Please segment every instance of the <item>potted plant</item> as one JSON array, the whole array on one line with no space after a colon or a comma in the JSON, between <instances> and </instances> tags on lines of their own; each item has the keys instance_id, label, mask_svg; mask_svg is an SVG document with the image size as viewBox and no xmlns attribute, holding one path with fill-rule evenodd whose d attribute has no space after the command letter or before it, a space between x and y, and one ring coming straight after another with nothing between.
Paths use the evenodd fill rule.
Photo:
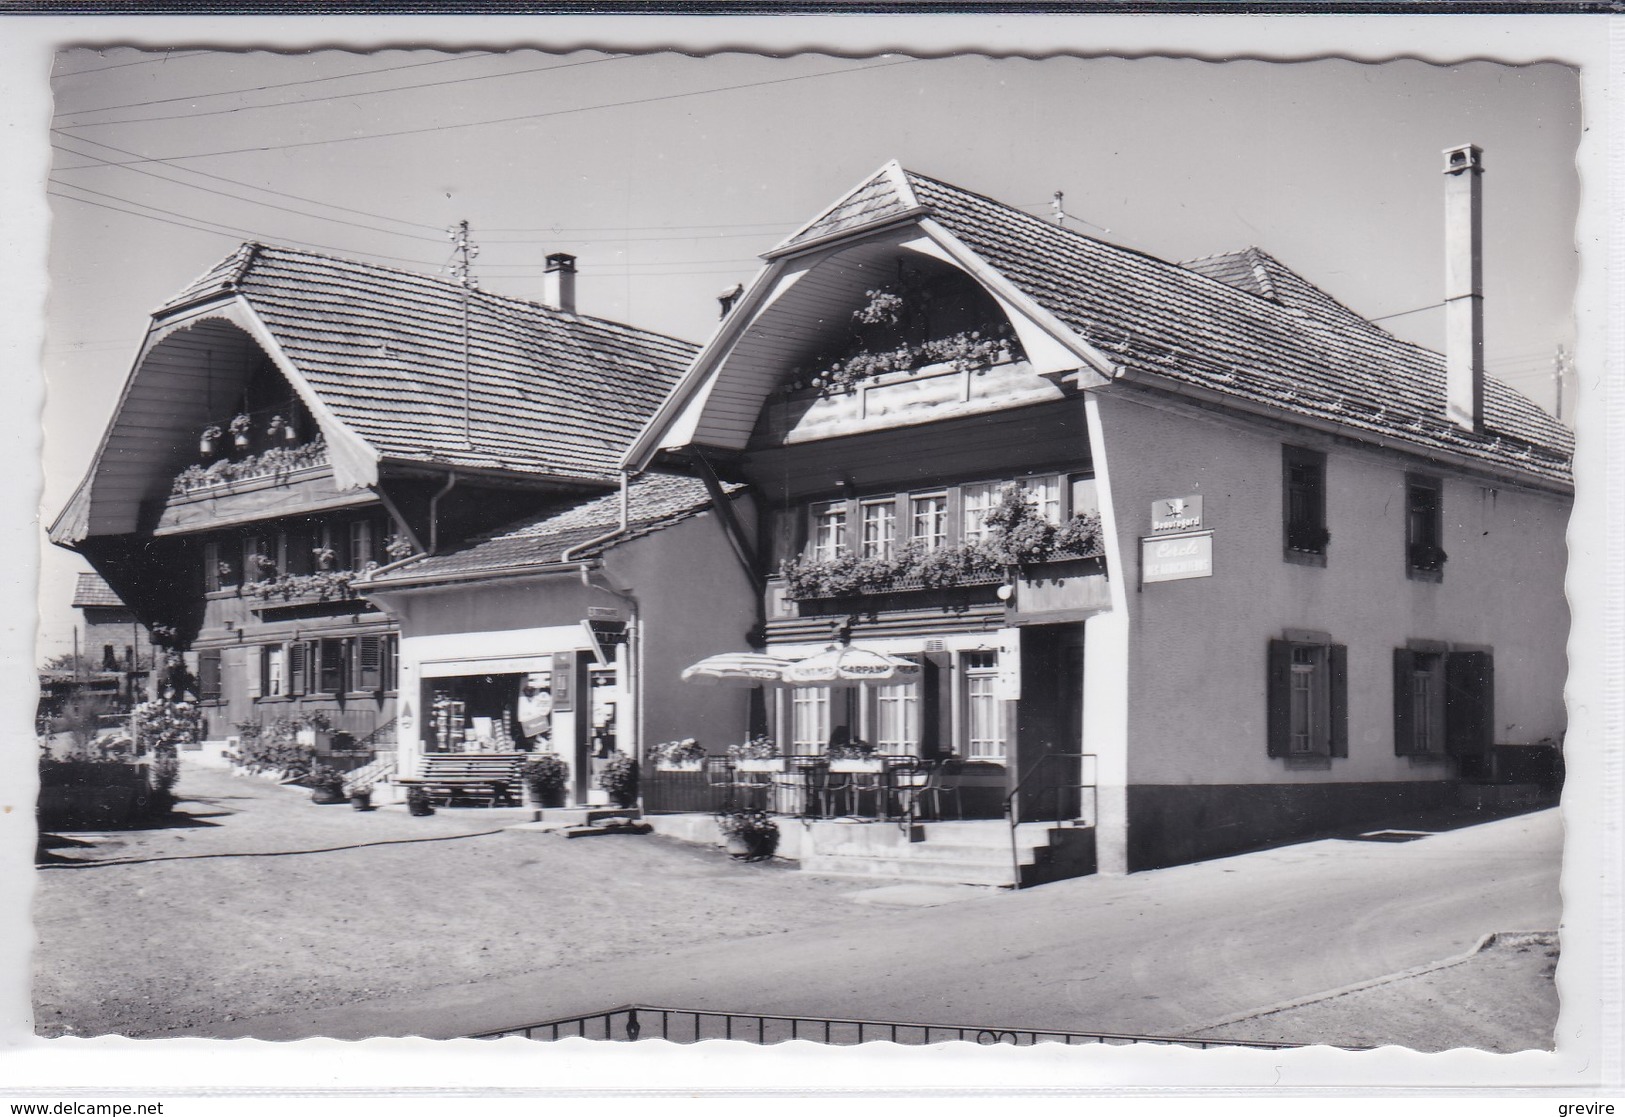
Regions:
<instances>
[{"instance_id":1,"label":"potted plant","mask_svg":"<svg viewBox=\"0 0 1625 1117\"><path fill-rule=\"evenodd\" d=\"M873 747L859 740L855 739L847 745L833 745L828 749L829 771L836 773L869 773L881 771L884 762L882 757L875 755Z\"/></svg>"},{"instance_id":2,"label":"potted plant","mask_svg":"<svg viewBox=\"0 0 1625 1117\"><path fill-rule=\"evenodd\" d=\"M779 839L779 827L766 811L755 808L735 808L717 813L717 824L727 851L734 859L754 861L771 858L776 850Z\"/></svg>"},{"instance_id":3,"label":"potted plant","mask_svg":"<svg viewBox=\"0 0 1625 1117\"><path fill-rule=\"evenodd\" d=\"M435 811L429 792L423 787L413 786L408 789L407 796L407 805L410 816L423 817L434 815Z\"/></svg>"},{"instance_id":4,"label":"potted plant","mask_svg":"<svg viewBox=\"0 0 1625 1117\"><path fill-rule=\"evenodd\" d=\"M361 783L350 787L348 791L349 799L353 809L359 811L372 811L371 798L373 787L368 783Z\"/></svg>"},{"instance_id":5,"label":"potted plant","mask_svg":"<svg viewBox=\"0 0 1625 1117\"><path fill-rule=\"evenodd\" d=\"M520 776L530 793L533 805L545 808L563 807L565 803L565 791L571 770L563 758L553 753L541 753L535 755L521 766Z\"/></svg>"},{"instance_id":6,"label":"potted plant","mask_svg":"<svg viewBox=\"0 0 1625 1117\"><path fill-rule=\"evenodd\" d=\"M314 803L326 805L345 803L346 798L343 775L337 771L324 765L316 765L305 780L311 790L311 798Z\"/></svg>"},{"instance_id":7,"label":"potted plant","mask_svg":"<svg viewBox=\"0 0 1625 1117\"><path fill-rule=\"evenodd\" d=\"M776 772L784 770L784 758L780 755L777 744L767 735L760 735L742 742L729 745L728 752L738 770L750 772Z\"/></svg>"},{"instance_id":8,"label":"potted plant","mask_svg":"<svg viewBox=\"0 0 1625 1117\"><path fill-rule=\"evenodd\" d=\"M204 457L211 457L215 454L216 446L223 433L219 425L210 425L202 432L200 440L200 454Z\"/></svg>"},{"instance_id":9,"label":"potted plant","mask_svg":"<svg viewBox=\"0 0 1625 1117\"><path fill-rule=\"evenodd\" d=\"M606 762L598 777L598 786L606 792L617 807L628 808L636 806L639 789L639 774L636 760L626 753L617 750Z\"/></svg>"},{"instance_id":10,"label":"potted plant","mask_svg":"<svg viewBox=\"0 0 1625 1117\"><path fill-rule=\"evenodd\" d=\"M249 432L252 420L247 413L240 413L230 421L229 428L232 434L235 447L240 450L248 449L249 444Z\"/></svg>"},{"instance_id":11,"label":"potted plant","mask_svg":"<svg viewBox=\"0 0 1625 1117\"><path fill-rule=\"evenodd\" d=\"M680 740L660 743L650 748L650 755L659 771L700 771L707 755L706 751L693 737Z\"/></svg>"}]
</instances>

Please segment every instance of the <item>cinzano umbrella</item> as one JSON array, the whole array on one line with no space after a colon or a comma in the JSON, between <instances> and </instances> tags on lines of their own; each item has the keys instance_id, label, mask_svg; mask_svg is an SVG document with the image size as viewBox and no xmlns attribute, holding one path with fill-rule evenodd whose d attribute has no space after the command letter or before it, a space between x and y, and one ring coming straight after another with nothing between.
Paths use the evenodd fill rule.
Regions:
<instances>
[{"instance_id":1,"label":"cinzano umbrella","mask_svg":"<svg viewBox=\"0 0 1625 1117\"><path fill-rule=\"evenodd\" d=\"M782 672L791 662L781 657L753 652L734 652L710 656L684 669L680 676L683 681L706 686L759 686L782 682Z\"/></svg>"}]
</instances>

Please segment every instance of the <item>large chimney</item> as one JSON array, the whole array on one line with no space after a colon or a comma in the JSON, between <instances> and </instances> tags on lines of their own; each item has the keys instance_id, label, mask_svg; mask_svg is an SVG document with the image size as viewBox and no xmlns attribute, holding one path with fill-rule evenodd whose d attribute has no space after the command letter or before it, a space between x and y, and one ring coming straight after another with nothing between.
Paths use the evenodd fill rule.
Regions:
<instances>
[{"instance_id":1,"label":"large chimney","mask_svg":"<svg viewBox=\"0 0 1625 1117\"><path fill-rule=\"evenodd\" d=\"M575 257L565 253L555 253L547 256L544 277L543 301L545 305L569 314L576 313L576 295L575 286L576 276Z\"/></svg>"},{"instance_id":2,"label":"large chimney","mask_svg":"<svg viewBox=\"0 0 1625 1117\"><path fill-rule=\"evenodd\" d=\"M1445 418L1465 430L1483 432L1483 383L1484 379L1481 200L1482 152L1476 145L1467 144L1445 150L1446 271L1445 276L1446 342L1446 383Z\"/></svg>"}]
</instances>

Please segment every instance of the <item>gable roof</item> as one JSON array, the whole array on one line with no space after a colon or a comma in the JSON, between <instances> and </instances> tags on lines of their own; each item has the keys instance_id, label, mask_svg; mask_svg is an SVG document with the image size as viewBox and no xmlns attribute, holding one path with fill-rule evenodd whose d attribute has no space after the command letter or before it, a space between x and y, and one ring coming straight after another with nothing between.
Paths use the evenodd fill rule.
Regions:
<instances>
[{"instance_id":1,"label":"gable roof","mask_svg":"<svg viewBox=\"0 0 1625 1117\"><path fill-rule=\"evenodd\" d=\"M289 360L335 417L385 458L605 480L616 474L620 452L670 388L697 348L690 343L598 318L567 313L528 301L466 288L452 280L286 248L248 243L209 270L156 313L158 318L214 295L234 294L247 302ZM464 435L464 315L466 309L471 445Z\"/></svg>"},{"instance_id":2,"label":"gable roof","mask_svg":"<svg viewBox=\"0 0 1625 1117\"><path fill-rule=\"evenodd\" d=\"M1092 238L956 187L907 171L914 192L941 226L1096 348L1127 369L1260 404L1290 415L1333 421L1354 431L1378 434L1429 449L1444 450L1552 480L1568 481L1573 433L1525 397L1491 376L1485 379L1485 432L1464 431L1443 419L1445 368L1442 355L1395 337L1355 314L1261 251L1192 269ZM1203 272L1232 276L1250 271L1240 287Z\"/></svg>"},{"instance_id":3,"label":"gable roof","mask_svg":"<svg viewBox=\"0 0 1625 1117\"><path fill-rule=\"evenodd\" d=\"M558 507L475 537L435 555L422 557L366 582L367 586L381 589L430 582L450 576L465 577L482 574L497 574L559 563L572 548L579 548L571 559L595 557L615 547L656 532L706 511L712 503L703 482L685 476L649 473L630 481L628 488L628 529L614 538L589 546L581 546L617 528L620 523L620 493L616 492ZM724 492L736 493L742 486L724 485Z\"/></svg>"},{"instance_id":4,"label":"gable roof","mask_svg":"<svg viewBox=\"0 0 1625 1117\"><path fill-rule=\"evenodd\" d=\"M774 372L759 360L736 371L728 369L729 350L750 330L746 316L768 305L792 270L823 266L811 250L836 254L862 241L866 250L901 236L896 227L911 226L1019 314L1043 318L1040 331L1089 372L1082 386L1106 385L1112 377L1233 402L1237 405L1434 456L1442 454L1538 482L1569 485L1573 437L1570 430L1506 384L1486 376L1484 432L1464 431L1444 419L1445 365L1442 355L1392 336L1257 247L1180 264L1099 240L980 195L888 163L764 256L771 262L741 299L741 308L699 358L623 459L637 468L648 463L662 446L698 441L730 450L749 430L735 415L765 402Z\"/></svg>"},{"instance_id":5,"label":"gable roof","mask_svg":"<svg viewBox=\"0 0 1625 1117\"><path fill-rule=\"evenodd\" d=\"M89 572L82 572L77 575L76 585L71 604L73 608L96 607L124 607L124 603L100 574Z\"/></svg>"}]
</instances>

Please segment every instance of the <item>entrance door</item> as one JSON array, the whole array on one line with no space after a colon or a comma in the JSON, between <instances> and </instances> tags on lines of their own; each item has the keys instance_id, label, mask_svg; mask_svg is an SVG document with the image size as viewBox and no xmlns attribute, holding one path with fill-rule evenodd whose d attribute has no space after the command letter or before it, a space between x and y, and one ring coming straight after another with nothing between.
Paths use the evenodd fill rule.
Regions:
<instances>
[{"instance_id":1,"label":"entrance door","mask_svg":"<svg viewBox=\"0 0 1625 1117\"><path fill-rule=\"evenodd\" d=\"M1022 629L1021 660L1022 691L1017 706L1017 735L1012 776L1020 782L1018 801L1021 819L1076 819L1079 815L1082 797L1077 786L1083 766L1077 755L1083 752L1083 681L1084 661L1083 626L1079 624L1030 626Z\"/></svg>"}]
</instances>

